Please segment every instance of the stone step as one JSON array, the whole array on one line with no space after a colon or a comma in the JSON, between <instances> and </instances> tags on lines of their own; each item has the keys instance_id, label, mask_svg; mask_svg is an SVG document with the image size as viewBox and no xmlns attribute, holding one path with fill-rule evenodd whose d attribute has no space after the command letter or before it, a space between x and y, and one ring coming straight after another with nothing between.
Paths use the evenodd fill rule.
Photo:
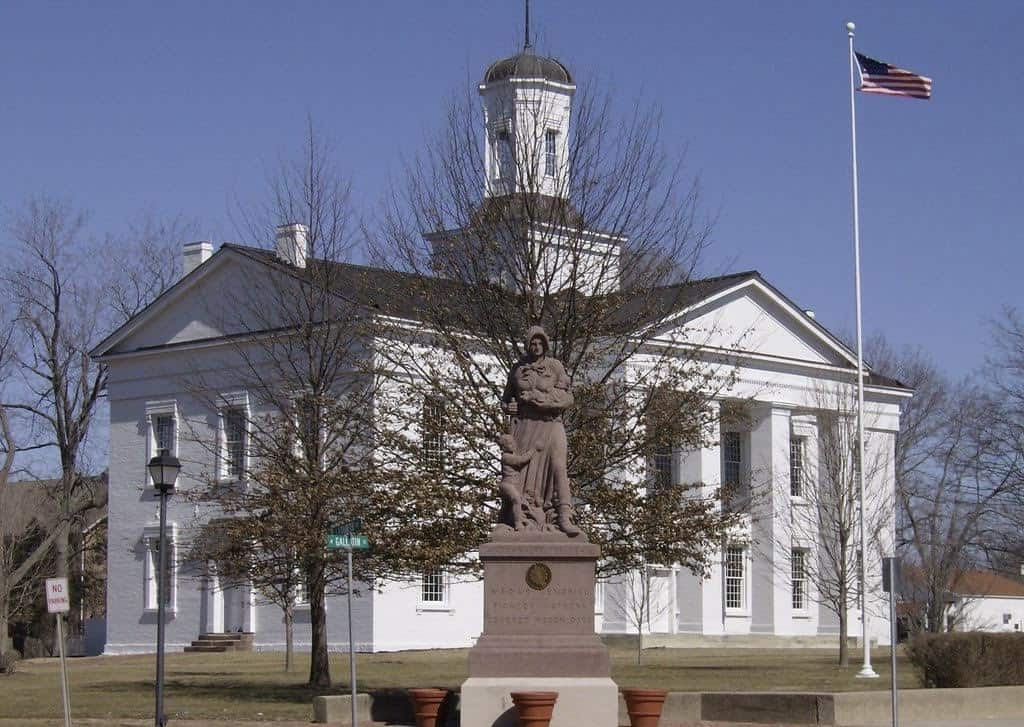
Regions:
<instances>
[{"instance_id":1,"label":"stone step","mask_svg":"<svg viewBox=\"0 0 1024 727\"><path fill-rule=\"evenodd\" d=\"M227 633L203 633L199 635L200 640L219 641L234 641L232 642L252 641L253 637L253 633L235 633L229 632Z\"/></svg>"},{"instance_id":2,"label":"stone step","mask_svg":"<svg viewBox=\"0 0 1024 727\"><path fill-rule=\"evenodd\" d=\"M250 632L226 632L224 633L203 633L185 650L199 651L207 653L229 651L253 651L254 634Z\"/></svg>"},{"instance_id":3,"label":"stone step","mask_svg":"<svg viewBox=\"0 0 1024 727\"><path fill-rule=\"evenodd\" d=\"M230 647L206 644L204 645L197 645L193 641L193 645L184 647L183 651L186 653L223 653L234 649Z\"/></svg>"},{"instance_id":4,"label":"stone step","mask_svg":"<svg viewBox=\"0 0 1024 727\"><path fill-rule=\"evenodd\" d=\"M214 647L222 649L233 650L237 648L236 642L205 640L201 638L191 642L191 646L196 647Z\"/></svg>"}]
</instances>

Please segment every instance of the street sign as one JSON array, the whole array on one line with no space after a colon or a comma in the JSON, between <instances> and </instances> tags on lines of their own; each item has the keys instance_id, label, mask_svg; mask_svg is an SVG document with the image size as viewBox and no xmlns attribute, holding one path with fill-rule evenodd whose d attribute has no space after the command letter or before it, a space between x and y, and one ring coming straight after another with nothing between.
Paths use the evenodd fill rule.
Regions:
<instances>
[{"instance_id":1,"label":"street sign","mask_svg":"<svg viewBox=\"0 0 1024 727\"><path fill-rule=\"evenodd\" d=\"M901 590L901 564L899 559L887 557L883 559L883 567L882 571L883 581L883 592L887 593L898 592Z\"/></svg>"},{"instance_id":2,"label":"street sign","mask_svg":"<svg viewBox=\"0 0 1024 727\"><path fill-rule=\"evenodd\" d=\"M362 528L362 522L359 517L332 529L331 534L343 536L352 535L358 533Z\"/></svg>"},{"instance_id":3,"label":"street sign","mask_svg":"<svg viewBox=\"0 0 1024 727\"><path fill-rule=\"evenodd\" d=\"M60 661L60 667L63 710L65 727L71 727L70 714L70 707L63 628L62 614L70 611L70 602L67 578L47 578L45 582L45 591L48 613L55 613Z\"/></svg>"},{"instance_id":4,"label":"street sign","mask_svg":"<svg viewBox=\"0 0 1024 727\"><path fill-rule=\"evenodd\" d=\"M70 604L68 582L66 578L51 578L45 580L45 589L48 613L67 613L70 609Z\"/></svg>"},{"instance_id":5,"label":"street sign","mask_svg":"<svg viewBox=\"0 0 1024 727\"><path fill-rule=\"evenodd\" d=\"M340 549L349 549L364 550L369 548L369 541L367 536L363 535L342 535L332 532L327 539L327 549L333 550Z\"/></svg>"}]
</instances>

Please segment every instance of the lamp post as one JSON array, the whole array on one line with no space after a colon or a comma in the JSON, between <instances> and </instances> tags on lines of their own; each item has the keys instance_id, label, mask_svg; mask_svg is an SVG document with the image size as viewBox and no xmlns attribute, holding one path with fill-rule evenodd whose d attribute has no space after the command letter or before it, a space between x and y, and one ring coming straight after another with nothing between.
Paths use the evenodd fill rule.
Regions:
<instances>
[{"instance_id":1,"label":"lamp post","mask_svg":"<svg viewBox=\"0 0 1024 727\"><path fill-rule=\"evenodd\" d=\"M158 491L160 500L159 517L159 557L157 591L158 610L156 675L155 692L155 727L163 727L167 724L163 710L165 615L167 558L166 549L166 512L167 498L173 493L177 477L181 468L180 461L165 449L161 449L157 455L150 460L147 467L154 486Z\"/></svg>"}]
</instances>

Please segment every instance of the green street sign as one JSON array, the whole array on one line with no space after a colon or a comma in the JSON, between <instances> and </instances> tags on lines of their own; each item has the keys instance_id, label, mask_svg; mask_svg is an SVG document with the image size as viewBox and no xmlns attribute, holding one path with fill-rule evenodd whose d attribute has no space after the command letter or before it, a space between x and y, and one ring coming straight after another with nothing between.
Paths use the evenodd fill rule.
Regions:
<instances>
[{"instance_id":1,"label":"green street sign","mask_svg":"<svg viewBox=\"0 0 1024 727\"><path fill-rule=\"evenodd\" d=\"M327 549L332 550L343 549L364 550L369 548L369 541L367 536L363 535L343 535L333 532L327 536Z\"/></svg>"},{"instance_id":2,"label":"green street sign","mask_svg":"<svg viewBox=\"0 0 1024 727\"><path fill-rule=\"evenodd\" d=\"M332 535L348 536L359 532L362 528L362 521L359 517L339 526L334 527L331 531Z\"/></svg>"}]
</instances>

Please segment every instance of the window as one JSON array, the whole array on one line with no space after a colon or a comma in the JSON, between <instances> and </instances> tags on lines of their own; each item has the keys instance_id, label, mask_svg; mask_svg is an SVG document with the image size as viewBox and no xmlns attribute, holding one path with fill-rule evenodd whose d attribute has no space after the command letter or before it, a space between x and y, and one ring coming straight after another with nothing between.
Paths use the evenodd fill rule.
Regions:
<instances>
[{"instance_id":1,"label":"window","mask_svg":"<svg viewBox=\"0 0 1024 727\"><path fill-rule=\"evenodd\" d=\"M241 407L229 407L223 411L224 441L223 457L224 469L224 475L227 479L236 480L241 480L245 476L246 442L246 411Z\"/></svg>"},{"instance_id":2,"label":"window","mask_svg":"<svg viewBox=\"0 0 1024 727\"><path fill-rule=\"evenodd\" d=\"M793 436L790 440L790 474L791 496L796 497L802 497L804 493L804 458L806 438L801 436Z\"/></svg>"},{"instance_id":3,"label":"window","mask_svg":"<svg viewBox=\"0 0 1024 727\"><path fill-rule=\"evenodd\" d=\"M859 440L855 437L852 442L851 463L850 470L853 483L857 485L860 479L861 466Z\"/></svg>"},{"instance_id":4,"label":"window","mask_svg":"<svg viewBox=\"0 0 1024 727\"><path fill-rule=\"evenodd\" d=\"M145 550L145 560L144 577L145 581L144 606L145 610L158 610L158 591L160 548L159 529L155 527L146 529L143 539ZM166 540L168 550L163 586L164 607L173 611L176 598L175 536L176 532L174 526L169 525Z\"/></svg>"},{"instance_id":5,"label":"window","mask_svg":"<svg viewBox=\"0 0 1024 727\"><path fill-rule=\"evenodd\" d=\"M155 446L157 453L164 451L170 453L174 451L174 419L173 415L167 414L161 414L154 417L154 424Z\"/></svg>"},{"instance_id":6,"label":"window","mask_svg":"<svg viewBox=\"0 0 1024 727\"><path fill-rule=\"evenodd\" d=\"M446 575L440 570L432 570L424 573L421 577L419 603L419 608L428 610L435 609L447 609L448 599L448 584Z\"/></svg>"},{"instance_id":7,"label":"window","mask_svg":"<svg viewBox=\"0 0 1024 727\"><path fill-rule=\"evenodd\" d=\"M437 472L444 469L447 452L445 430L445 406L444 401L436 397L427 397L424 402L421 425L422 447L421 453L423 465L431 471Z\"/></svg>"},{"instance_id":8,"label":"window","mask_svg":"<svg viewBox=\"0 0 1024 727\"><path fill-rule=\"evenodd\" d=\"M654 452L651 462L651 486L655 489L662 489L670 487L673 483L673 453L671 448L660 448Z\"/></svg>"},{"instance_id":9,"label":"window","mask_svg":"<svg viewBox=\"0 0 1024 727\"><path fill-rule=\"evenodd\" d=\"M1012 619L1012 614L1007 613L1003 613L1003 624L1006 625L1010 624Z\"/></svg>"},{"instance_id":10,"label":"window","mask_svg":"<svg viewBox=\"0 0 1024 727\"><path fill-rule=\"evenodd\" d=\"M157 402L148 402L145 407L146 415L146 423L148 431L146 451L146 464L153 457L158 455L162 450L166 450L169 455L177 456L177 441L176 420L177 416L176 401L159 401ZM152 481L147 470L145 480L148 486L152 487Z\"/></svg>"},{"instance_id":11,"label":"window","mask_svg":"<svg viewBox=\"0 0 1024 727\"><path fill-rule=\"evenodd\" d=\"M731 546L726 549L725 576L725 604L727 609L744 609L746 604L745 599L745 571L744 567L745 549L741 547Z\"/></svg>"},{"instance_id":12,"label":"window","mask_svg":"<svg viewBox=\"0 0 1024 727\"><path fill-rule=\"evenodd\" d=\"M556 172L556 143L557 135L554 130L547 130L544 138L545 148L545 175L549 177L555 176Z\"/></svg>"},{"instance_id":13,"label":"window","mask_svg":"<svg viewBox=\"0 0 1024 727\"><path fill-rule=\"evenodd\" d=\"M294 579L293 606L299 608L309 608L309 595L305 580L300 569L297 566L293 571Z\"/></svg>"},{"instance_id":14,"label":"window","mask_svg":"<svg viewBox=\"0 0 1024 727\"><path fill-rule=\"evenodd\" d=\"M496 176L500 179L510 181L514 180L514 157L511 137L508 131L500 131L497 135L497 155L498 167Z\"/></svg>"},{"instance_id":15,"label":"window","mask_svg":"<svg viewBox=\"0 0 1024 727\"><path fill-rule=\"evenodd\" d=\"M603 614L604 610L606 587L605 581L601 580L595 580L594 602L595 606L594 608L595 614Z\"/></svg>"},{"instance_id":16,"label":"window","mask_svg":"<svg viewBox=\"0 0 1024 727\"><path fill-rule=\"evenodd\" d=\"M722 469L722 480L724 485L738 485L741 480L742 457L741 436L740 432L723 432L722 437L722 454L723 458Z\"/></svg>"},{"instance_id":17,"label":"window","mask_svg":"<svg viewBox=\"0 0 1024 727\"><path fill-rule=\"evenodd\" d=\"M791 554L792 609L797 610L807 610L807 601L806 556L806 551L798 549L794 549Z\"/></svg>"},{"instance_id":18,"label":"window","mask_svg":"<svg viewBox=\"0 0 1024 727\"><path fill-rule=\"evenodd\" d=\"M304 458L308 448L312 446L311 457L319 457L323 459L324 438L323 415L319 401L313 395L302 395L295 400L294 405L297 442L296 453L298 457Z\"/></svg>"}]
</instances>

